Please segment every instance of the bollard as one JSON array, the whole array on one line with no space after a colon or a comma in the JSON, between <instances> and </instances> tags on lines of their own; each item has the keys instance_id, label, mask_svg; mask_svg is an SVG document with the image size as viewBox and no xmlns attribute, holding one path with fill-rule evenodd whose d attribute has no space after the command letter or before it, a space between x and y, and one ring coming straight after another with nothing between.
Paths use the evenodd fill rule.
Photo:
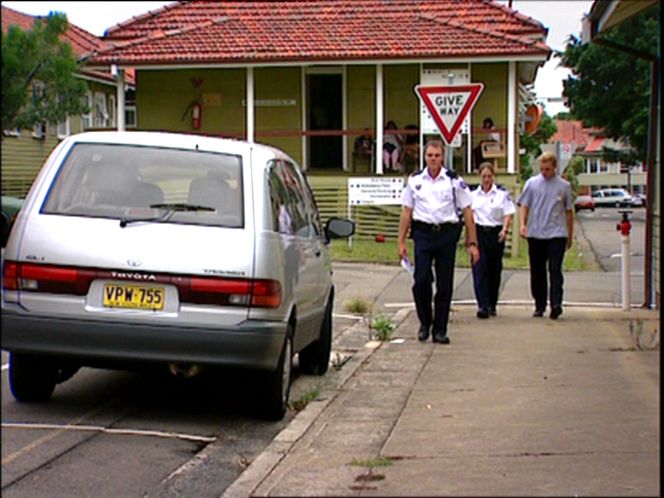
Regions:
<instances>
[{"instance_id":1,"label":"bollard","mask_svg":"<svg viewBox=\"0 0 664 498\"><path fill-rule=\"evenodd\" d=\"M630 240L629 236L631 229L631 224L629 220L629 215L633 212L630 210L620 210L622 217L621 221L616 225L616 230L621 232L622 243L621 246L621 267L622 289L622 307L623 311L629 311L631 307L630 276Z\"/></svg>"}]
</instances>

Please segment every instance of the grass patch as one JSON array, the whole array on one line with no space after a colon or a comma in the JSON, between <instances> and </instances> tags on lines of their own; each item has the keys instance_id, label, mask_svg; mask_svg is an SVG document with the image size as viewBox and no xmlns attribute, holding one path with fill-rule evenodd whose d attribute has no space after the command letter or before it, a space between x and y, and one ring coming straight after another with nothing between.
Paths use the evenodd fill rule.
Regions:
<instances>
[{"instance_id":1,"label":"grass patch","mask_svg":"<svg viewBox=\"0 0 664 498\"><path fill-rule=\"evenodd\" d=\"M354 298L345 304L345 309L352 313L361 314L365 314L370 310L370 305L367 301L360 298Z\"/></svg>"},{"instance_id":2,"label":"grass patch","mask_svg":"<svg viewBox=\"0 0 664 498\"><path fill-rule=\"evenodd\" d=\"M349 465L369 468L390 466L393 464L392 460L385 457L378 457L370 459L360 460L353 458Z\"/></svg>"},{"instance_id":3,"label":"grass patch","mask_svg":"<svg viewBox=\"0 0 664 498\"><path fill-rule=\"evenodd\" d=\"M396 327L391 317L383 315L378 315L372 320L371 325L371 329L373 330L373 334L376 339L380 341L390 341L393 332Z\"/></svg>"},{"instance_id":4,"label":"grass patch","mask_svg":"<svg viewBox=\"0 0 664 498\"><path fill-rule=\"evenodd\" d=\"M362 239L354 238L352 248L349 249L347 240L332 240L331 245L332 260L340 262L359 262L398 265L399 261L396 239L389 239L383 243L376 242L372 239ZM527 241L521 239L519 243L519 250L516 257L512 257L507 251L503 259L503 269L529 269ZM588 271L589 269L575 243L572 248L566 252L563 267L565 271ZM470 268L470 258L464 246L458 245L456 255L456 268ZM413 242L409 239L407 243L409 255L413 258Z\"/></svg>"},{"instance_id":5,"label":"grass patch","mask_svg":"<svg viewBox=\"0 0 664 498\"><path fill-rule=\"evenodd\" d=\"M317 387L312 388L303 394L296 400L290 402L289 407L294 411L298 412L304 409L310 402L315 400L319 396L321 391L319 386L315 386Z\"/></svg>"}]
</instances>

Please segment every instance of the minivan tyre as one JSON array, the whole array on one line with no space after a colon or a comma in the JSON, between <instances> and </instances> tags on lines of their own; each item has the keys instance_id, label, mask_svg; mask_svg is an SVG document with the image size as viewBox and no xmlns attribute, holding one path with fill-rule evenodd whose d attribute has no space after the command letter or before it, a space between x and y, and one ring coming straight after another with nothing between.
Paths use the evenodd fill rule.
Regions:
<instances>
[{"instance_id":1,"label":"minivan tyre","mask_svg":"<svg viewBox=\"0 0 664 498\"><path fill-rule=\"evenodd\" d=\"M299 367L301 372L305 374L318 375L324 375L328 369L330 360L332 340L332 308L333 298L332 294L326 308L325 315L322 324L319 339L315 341L305 348L299 353Z\"/></svg>"},{"instance_id":2,"label":"minivan tyre","mask_svg":"<svg viewBox=\"0 0 664 498\"><path fill-rule=\"evenodd\" d=\"M49 400L55 388L58 376L58 371L54 364L48 359L35 355L12 352L9 359L9 379L11 392L16 400L20 402L45 402Z\"/></svg>"},{"instance_id":3,"label":"minivan tyre","mask_svg":"<svg viewBox=\"0 0 664 498\"><path fill-rule=\"evenodd\" d=\"M261 399L260 414L263 419L276 421L281 420L284 416L288 407L292 378L293 350L292 343L293 331L292 326L289 325L286 333L286 337L277 368L275 371L263 372L259 377L259 390L262 394Z\"/></svg>"}]
</instances>

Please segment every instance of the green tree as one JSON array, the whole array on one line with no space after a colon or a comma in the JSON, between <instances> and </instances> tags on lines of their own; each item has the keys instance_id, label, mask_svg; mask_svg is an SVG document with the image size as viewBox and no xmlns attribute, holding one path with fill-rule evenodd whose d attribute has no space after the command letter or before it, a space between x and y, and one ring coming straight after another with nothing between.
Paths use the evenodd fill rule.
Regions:
<instances>
[{"instance_id":1,"label":"green tree","mask_svg":"<svg viewBox=\"0 0 664 498\"><path fill-rule=\"evenodd\" d=\"M541 117L537 130L532 135L520 134L520 146L525 149L526 153L520 157L520 178L523 183L532 175L532 168L530 164L533 158L538 157L542 153L540 145L549 141L550 137L556 133L557 127L554 120L545 111Z\"/></svg>"},{"instance_id":2,"label":"green tree","mask_svg":"<svg viewBox=\"0 0 664 498\"><path fill-rule=\"evenodd\" d=\"M60 36L67 30L68 22L65 14L52 12L44 19L37 19L30 30L24 31L16 26L10 26L7 31L2 33L2 129L29 128L40 122L56 123L65 119L67 115L80 114L87 111L83 98L87 90L85 82L76 77L78 65L70 44L60 40ZM37 81L43 90L37 93L33 87Z\"/></svg>"},{"instance_id":3,"label":"green tree","mask_svg":"<svg viewBox=\"0 0 664 498\"><path fill-rule=\"evenodd\" d=\"M647 144L649 99L651 86L651 69L648 61L631 53L598 43L583 44L574 37L570 37L564 51L557 54L561 59L561 64L573 72L564 83L563 95L568 98L571 111L575 118L583 120L585 125L602 128L610 139L626 141L633 149L633 158L622 158L628 162L636 160L645 161ZM634 17L600 36L608 43L621 46L653 57L658 54L660 39L659 8L659 4L645 15Z\"/></svg>"}]
</instances>

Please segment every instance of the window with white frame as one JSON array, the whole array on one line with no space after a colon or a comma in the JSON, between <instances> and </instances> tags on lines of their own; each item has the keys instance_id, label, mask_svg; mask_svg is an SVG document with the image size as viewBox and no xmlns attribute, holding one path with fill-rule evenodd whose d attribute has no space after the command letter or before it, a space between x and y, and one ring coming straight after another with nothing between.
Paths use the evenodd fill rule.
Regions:
<instances>
[{"instance_id":1,"label":"window with white frame","mask_svg":"<svg viewBox=\"0 0 664 498\"><path fill-rule=\"evenodd\" d=\"M92 97L92 93L88 92L84 97L85 101L85 105L89 112L82 114L82 126L83 130L90 129L93 125L92 120L93 108Z\"/></svg>"},{"instance_id":2,"label":"window with white frame","mask_svg":"<svg viewBox=\"0 0 664 498\"><path fill-rule=\"evenodd\" d=\"M116 128L117 125L116 120L116 100L114 95L108 94L108 121L107 126L111 128Z\"/></svg>"},{"instance_id":3,"label":"window with white frame","mask_svg":"<svg viewBox=\"0 0 664 498\"><path fill-rule=\"evenodd\" d=\"M135 104L125 105L125 126L135 128L137 125L137 112Z\"/></svg>"},{"instance_id":4,"label":"window with white frame","mask_svg":"<svg viewBox=\"0 0 664 498\"><path fill-rule=\"evenodd\" d=\"M106 94L102 92L95 92L93 99L93 126L96 128L106 128L108 125L109 114L108 116L107 98Z\"/></svg>"},{"instance_id":5,"label":"window with white frame","mask_svg":"<svg viewBox=\"0 0 664 498\"><path fill-rule=\"evenodd\" d=\"M41 82L35 82L32 86L32 94L33 104L38 105L44 97L45 91L45 85ZM38 139L44 139L46 136L47 127L46 129L46 122L41 122L34 125L33 130L32 137Z\"/></svg>"},{"instance_id":6,"label":"window with white frame","mask_svg":"<svg viewBox=\"0 0 664 498\"><path fill-rule=\"evenodd\" d=\"M65 120L58 122L57 127L57 136L61 139L66 137L71 134L71 128L70 117L66 116Z\"/></svg>"}]
</instances>

